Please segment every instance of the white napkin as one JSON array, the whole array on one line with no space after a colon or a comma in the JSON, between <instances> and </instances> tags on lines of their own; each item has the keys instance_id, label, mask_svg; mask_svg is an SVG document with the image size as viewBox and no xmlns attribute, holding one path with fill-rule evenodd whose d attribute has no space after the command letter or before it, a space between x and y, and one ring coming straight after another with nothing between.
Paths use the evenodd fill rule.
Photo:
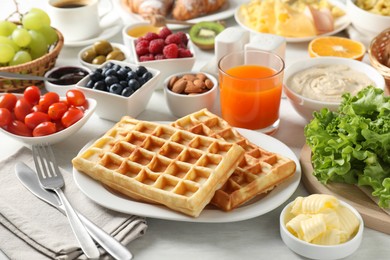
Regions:
<instances>
[{"instance_id":1,"label":"white napkin","mask_svg":"<svg viewBox=\"0 0 390 260\"><path fill-rule=\"evenodd\" d=\"M86 259L81 250L68 222L67 218L56 209L36 197L21 184L15 174L15 162L24 162L35 170L31 152L28 148L23 147L13 155L0 163L0 248L10 259ZM71 172L62 171L65 181L64 191L71 204L93 222L124 245L144 234L147 227L145 218L116 212L106 209L89 200L78 188L74 182ZM103 259L110 259L105 250L99 247Z\"/></svg>"}]
</instances>

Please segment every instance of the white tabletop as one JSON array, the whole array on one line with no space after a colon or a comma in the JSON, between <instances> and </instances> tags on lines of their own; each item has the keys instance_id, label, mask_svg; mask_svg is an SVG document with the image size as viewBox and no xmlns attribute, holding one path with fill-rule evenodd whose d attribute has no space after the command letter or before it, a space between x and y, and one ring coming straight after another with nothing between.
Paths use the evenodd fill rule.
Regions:
<instances>
[{"instance_id":1,"label":"white tabletop","mask_svg":"<svg viewBox=\"0 0 390 260\"><path fill-rule=\"evenodd\" d=\"M170 221L148 218L148 230L144 236L133 241L128 247L137 259L268 259L302 259L286 247L280 237L278 219L283 205L264 215L248 220L230 223L207 224ZM88 141L97 137L112 126L113 122L101 119L94 114L86 125L68 140L54 145L60 166L72 172L71 160ZM281 122L279 130L273 137L281 141L291 148L298 157L301 149L305 142L303 131L306 122L297 114L286 99L282 99L280 115L281 115ZM390 236L365 227L363 240L359 250L347 259L389 259L390 253ZM176 119L169 113L162 90L157 90L153 95L145 111L139 115L138 119L154 121L167 121ZM286 55L286 66L299 59L308 57L307 48L307 43L288 43ZM0 133L0 159L4 159L24 145L23 144ZM79 65L75 56L82 47L63 47L56 65ZM196 49L198 59L194 69L202 68L214 54ZM21 11L27 11L32 5L44 8L46 1L42 0L29 1L25 0L19 0ZM0 19L4 19L13 9L12 0L1 0L6 3L4 8L3 3L0 13ZM292 200L298 196L307 196L307 192L301 184L288 201ZM122 42L120 32L109 41L116 42ZM227 24L234 25L234 19L230 19Z\"/></svg>"}]
</instances>

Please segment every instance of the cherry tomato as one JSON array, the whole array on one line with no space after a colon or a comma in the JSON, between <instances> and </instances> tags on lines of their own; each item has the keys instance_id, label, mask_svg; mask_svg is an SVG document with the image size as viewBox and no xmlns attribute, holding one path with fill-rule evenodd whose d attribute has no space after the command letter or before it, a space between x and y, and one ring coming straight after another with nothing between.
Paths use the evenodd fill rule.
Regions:
<instances>
[{"instance_id":1,"label":"cherry tomato","mask_svg":"<svg viewBox=\"0 0 390 260\"><path fill-rule=\"evenodd\" d=\"M10 111L11 110L9 110L5 108L0 108L0 127L2 127L8 125L10 122L11 124L12 119L12 115Z\"/></svg>"},{"instance_id":2,"label":"cherry tomato","mask_svg":"<svg viewBox=\"0 0 390 260\"><path fill-rule=\"evenodd\" d=\"M34 105L32 108L32 112L45 112L41 109L43 108L38 104Z\"/></svg>"},{"instance_id":3,"label":"cherry tomato","mask_svg":"<svg viewBox=\"0 0 390 260\"><path fill-rule=\"evenodd\" d=\"M16 102L17 102L17 98L14 94L10 93L7 93L2 96L0 96L0 108L6 108L11 111L12 111L15 106Z\"/></svg>"},{"instance_id":4,"label":"cherry tomato","mask_svg":"<svg viewBox=\"0 0 390 260\"><path fill-rule=\"evenodd\" d=\"M56 132L56 124L52 122L46 121L48 122L43 122L36 126L31 134L35 137L39 136L43 136L52 134Z\"/></svg>"},{"instance_id":5,"label":"cherry tomato","mask_svg":"<svg viewBox=\"0 0 390 260\"><path fill-rule=\"evenodd\" d=\"M56 102L58 103L54 103L49 107L48 112L49 117L53 120L56 120L61 119L64 114L68 109L68 105L66 103L62 102Z\"/></svg>"},{"instance_id":6,"label":"cherry tomato","mask_svg":"<svg viewBox=\"0 0 390 260\"><path fill-rule=\"evenodd\" d=\"M22 121L17 120L13 120L10 124L7 125L7 129L9 132L14 134L17 135L31 137L32 135L32 130L27 127Z\"/></svg>"},{"instance_id":7,"label":"cherry tomato","mask_svg":"<svg viewBox=\"0 0 390 260\"><path fill-rule=\"evenodd\" d=\"M23 97L24 95L24 97L29 103L34 105L38 103L40 99L41 93L40 89L36 86L28 86L24 91Z\"/></svg>"},{"instance_id":8,"label":"cherry tomato","mask_svg":"<svg viewBox=\"0 0 390 260\"><path fill-rule=\"evenodd\" d=\"M22 98L18 100L15 105L14 112L15 115L17 120L24 122L25 116L31 112L32 110L32 105L27 101L23 98Z\"/></svg>"},{"instance_id":9,"label":"cherry tomato","mask_svg":"<svg viewBox=\"0 0 390 260\"><path fill-rule=\"evenodd\" d=\"M66 111L61 120L61 121L65 128L67 128L82 118L84 114L84 112L77 108L72 107L67 111Z\"/></svg>"},{"instance_id":10,"label":"cherry tomato","mask_svg":"<svg viewBox=\"0 0 390 260\"><path fill-rule=\"evenodd\" d=\"M48 114L41 112L33 112L26 115L24 122L28 128L32 129L36 128L36 126L43 122L51 121L50 120L50 118Z\"/></svg>"},{"instance_id":11,"label":"cherry tomato","mask_svg":"<svg viewBox=\"0 0 390 260\"><path fill-rule=\"evenodd\" d=\"M51 104L59 102L60 99L58 94L54 92L48 92L41 97L39 103L39 107L40 105L43 112L47 112L49 107Z\"/></svg>"},{"instance_id":12,"label":"cherry tomato","mask_svg":"<svg viewBox=\"0 0 390 260\"><path fill-rule=\"evenodd\" d=\"M57 132L61 131L65 129L65 127L62 123L60 118L59 120L52 121L56 124L56 130Z\"/></svg>"},{"instance_id":13,"label":"cherry tomato","mask_svg":"<svg viewBox=\"0 0 390 260\"><path fill-rule=\"evenodd\" d=\"M86 101L85 95L80 90L74 89L72 89L67 91L66 96L68 103L73 106L83 106Z\"/></svg>"}]
</instances>

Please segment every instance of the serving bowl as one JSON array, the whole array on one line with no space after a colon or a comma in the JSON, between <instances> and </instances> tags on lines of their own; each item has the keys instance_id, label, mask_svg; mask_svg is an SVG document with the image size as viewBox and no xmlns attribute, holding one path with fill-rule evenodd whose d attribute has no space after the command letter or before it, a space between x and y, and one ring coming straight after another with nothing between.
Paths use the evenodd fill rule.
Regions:
<instances>
[{"instance_id":1,"label":"serving bowl","mask_svg":"<svg viewBox=\"0 0 390 260\"><path fill-rule=\"evenodd\" d=\"M118 121L125 115L136 117L143 111L144 111L151 97L153 92L157 88L157 83L160 77L160 73L158 70L148 67L144 67L152 74L152 78L150 79L138 89L129 96L124 96L92 88L87 85L91 78L91 74L87 76L77 83L76 88L82 91L86 97L92 98L97 101L96 113L99 117L113 121ZM126 62L116 61L107 61L101 65L98 69L103 69L106 65L110 63L118 65L121 67L127 67L135 71L139 65Z\"/></svg>"},{"instance_id":2,"label":"serving bowl","mask_svg":"<svg viewBox=\"0 0 390 260\"><path fill-rule=\"evenodd\" d=\"M335 57L317 57L313 58L308 58L300 60L286 67L284 75L284 92L290 102L298 114L309 121L313 118L313 112L318 111L325 107L332 111L336 111L341 103L341 96L344 91L338 91L340 99L336 101L332 100L323 100L306 97L293 90L291 86L291 77L302 71L318 66L332 66L337 65L346 66L360 74L366 75L371 82L378 88L384 90L385 86L385 82L383 77L377 70L366 63L351 59ZM319 93L318 98L326 96L324 93ZM322 86L326 86L325 82L321 82ZM351 79L355 76L351 75ZM316 77L319 79L322 77Z\"/></svg>"},{"instance_id":3,"label":"serving bowl","mask_svg":"<svg viewBox=\"0 0 390 260\"><path fill-rule=\"evenodd\" d=\"M101 64L94 64L83 60L82 58L82 54L86 52L88 50L92 48L93 48L93 44L92 44L80 50L80 51L77 56L78 60L82 66L89 68L91 70L93 70L99 68ZM126 59L120 61L129 62L130 60L130 52L129 48L122 44L118 43L111 43L110 41L111 46L118 49L124 54L125 58Z\"/></svg>"},{"instance_id":4,"label":"serving bowl","mask_svg":"<svg viewBox=\"0 0 390 260\"><path fill-rule=\"evenodd\" d=\"M384 30L390 27L390 16L381 15L367 11L361 8L356 5L356 0L346 0L346 10L349 17L350 17L351 23L355 29L363 34L368 36L372 38L374 37Z\"/></svg>"},{"instance_id":5,"label":"serving bowl","mask_svg":"<svg viewBox=\"0 0 390 260\"><path fill-rule=\"evenodd\" d=\"M87 98L88 105L86 109L82 118L75 123L70 126L50 135L34 137L28 137L14 134L9 132L2 128L0 128L0 132L9 137L29 145L32 145L45 143L52 144L60 142L65 140L69 138L79 130L82 126L86 124L86 123L94 112L97 104L96 100L91 98ZM14 94L19 99L23 97L23 94ZM61 96L61 100L65 100L65 98ZM0 96L5 94L4 93L0 93Z\"/></svg>"},{"instance_id":6,"label":"serving bowl","mask_svg":"<svg viewBox=\"0 0 390 260\"><path fill-rule=\"evenodd\" d=\"M187 115L197 111L201 109L206 108L211 111L213 111L216 99L218 92L218 83L217 79L213 76L209 74L205 73L199 73L205 75L212 83L212 87L209 89L205 88L201 93L185 94L184 90L180 93L175 92L171 87L170 81L174 78L181 78L190 75L196 77L198 73L195 72L180 72L182 73L177 73L170 76L165 79L163 84L165 97L167 102L168 107L173 115L179 118ZM195 81L196 80L191 80L191 82Z\"/></svg>"},{"instance_id":7,"label":"serving bowl","mask_svg":"<svg viewBox=\"0 0 390 260\"><path fill-rule=\"evenodd\" d=\"M321 245L310 243L300 239L295 236L287 229L286 225L289 213L291 209L292 205L294 201L287 204L283 209L280 215L279 221L280 223L280 234L283 241L291 250L300 255L312 259L324 260L331 259L339 259L344 258L353 254L359 247L363 238L364 222L361 216L358 211L349 204L339 199L339 204L349 209L359 222L358 231L354 233L350 239L343 243L334 245Z\"/></svg>"},{"instance_id":8,"label":"serving bowl","mask_svg":"<svg viewBox=\"0 0 390 260\"><path fill-rule=\"evenodd\" d=\"M52 69L45 73L45 77L49 78L53 78L60 79L57 81L45 81L45 89L50 92L56 92L61 96L65 96L66 92L70 89L75 88L77 82L89 74L91 70L88 68L80 66L59 66Z\"/></svg>"}]
</instances>

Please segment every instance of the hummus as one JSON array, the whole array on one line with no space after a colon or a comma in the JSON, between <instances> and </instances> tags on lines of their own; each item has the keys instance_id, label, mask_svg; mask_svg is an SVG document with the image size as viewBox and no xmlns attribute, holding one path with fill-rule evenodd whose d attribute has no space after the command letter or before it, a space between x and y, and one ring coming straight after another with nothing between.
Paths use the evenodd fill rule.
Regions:
<instances>
[{"instance_id":1,"label":"hummus","mask_svg":"<svg viewBox=\"0 0 390 260\"><path fill-rule=\"evenodd\" d=\"M320 101L333 102L341 102L343 93L352 93L350 94L355 95L361 90L369 85L375 86L374 82L369 79L365 74L352 69L346 65L335 65L319 65L299 72L293 75L287 80L287 84L291 90L300 95L309 98Z\"/></svg>"}]
</instances>

